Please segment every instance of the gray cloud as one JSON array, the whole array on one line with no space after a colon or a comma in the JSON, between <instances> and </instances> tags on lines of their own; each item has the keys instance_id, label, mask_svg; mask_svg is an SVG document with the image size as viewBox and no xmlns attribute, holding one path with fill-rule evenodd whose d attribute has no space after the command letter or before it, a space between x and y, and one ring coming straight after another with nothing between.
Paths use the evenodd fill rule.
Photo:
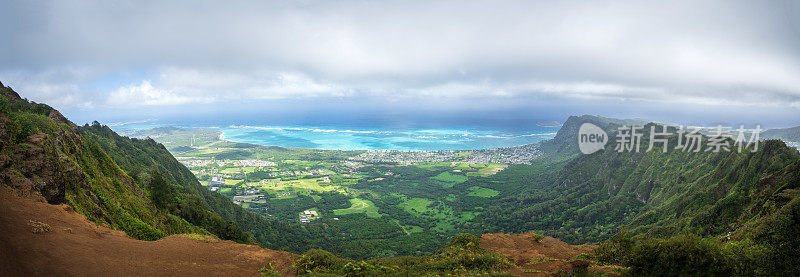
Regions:
<instances>
[{"instance_id":1,"label":"gray cloud","mask_svg":"<svg viewBox=\"0 0 800 277\"><path fill-rule=\"evenodd\" d=\"M792 1L524 1L268 1L6 1L0 5L0 27L6 43L0 43L0 80L24 88L31 98L67 108L107 105L144 105L217 102L235 99L266 99L304 97L473 98L502 98L552 96L573 99L609 99L683 103L800 106L800 4ZM117 87L92 90L90 83L115 72L144 71L140 80L119 80Z\"/></svg>"}]
</instances>

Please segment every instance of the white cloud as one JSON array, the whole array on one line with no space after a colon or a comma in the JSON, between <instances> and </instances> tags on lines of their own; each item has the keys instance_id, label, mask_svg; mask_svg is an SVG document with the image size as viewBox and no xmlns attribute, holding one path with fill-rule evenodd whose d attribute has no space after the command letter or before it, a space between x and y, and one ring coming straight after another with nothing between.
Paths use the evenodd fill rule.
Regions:
<instances>
[{"instance_id":1,"label":"white cloud","mask_svg":"<svg viewBox=\"0 0 800 277\"><path fill-rule=\"evenodd\" d=\"M62 68L89 68L96 79L105 74L133 69L146 71L148 82L97 93L84 91L92 77L30 80L42 88L54 83L72 97L58 98L49 93L31 92L56 105L69 106L97 103L120 105L166 105L197 102L320 97L455 98L505 98L541 96L575 99L601 99L777 105L789 106L800 101L800 3L788 1L718 1L552 2L538 1L379 1L315 1L293 2L235 1L223 3L182 1L92 2L55 1L37 5L26 2L6 3L7 8L0 7L0 29L11 42L0 44L0 72L19 70L36 73Z\"/></svg>"},{"instance_id":2,"label":"white cloud","mask_svg":"<svg viewBox=\"0 0 800 277\"><path fill-rule=\"evenodd\" d=\"M4 85L12 87L16 91L23 97L33 101L48 104L58 109L63 108L91 108L98 96L97 92L85 90L78 84L85 81L90 74L86 69L68 68L57 70L48 70L37 72L18 70L0 71L0 80Z\"/></svg>"},{"instance_id":3,"label":"white cloud","mask_svg":"<svg viewBox=\"0 0 800 277\"><path fill-rule=\"evenodd\" d=\"M229 102L272 99L304 98L311 97L347 97L352 96L351 91L334 85L316 81L303 74L283 72L275 73L261 73L239 74L229 72L209 71L202 71L193 69L165 68L155 81L147 80L142 80L140 84L120 87L109 94L105 103L114 106L135 106L176 105L194 103L209 103L223 101Z\"/></svg>"},{"instance_id":4,"label":"white cloud","mask_svg":"<svg viewBox=\"0 0 800 277\"><path fill-rule=\"evenodd\" d=\"M305 74L293 72L268 72L242 73L189 69L171 67L163 69L154 81L142 80L140 84L120 87L107 95L105 104L116 106L143 106L222 102L245 102L254 100L336 98L379 98L390 101L450 100L534 98L543 96L568 100L614 100L716 105L775 106L785 105L783 98L777 99L764 98L763 94L751 91L738 91L736 98L725 97L724 93L709 93L699 88L695 89L637 86L592 81L558 82L537 80L505 82L498 82L490 79L454 81L418 85L410 87L392 83L354 82L347 84L336 83L332 81L315 79Z\"/></svg>"},{"instance_id":5,"label":"white cloud","mask_svg":"<svg viewBox=\"0 0 800 277\"><path fill-rule=\"evenodd\" d=\"M106 104L113 106L144 106L167 105L176 105L189 103L208 102L213 102L213 98L196 97L181 95L171 91L154 88L151 84L149 80L144 80L138 85L124 86L110 93L107 99Z\"/></svg>"}]
</instances>

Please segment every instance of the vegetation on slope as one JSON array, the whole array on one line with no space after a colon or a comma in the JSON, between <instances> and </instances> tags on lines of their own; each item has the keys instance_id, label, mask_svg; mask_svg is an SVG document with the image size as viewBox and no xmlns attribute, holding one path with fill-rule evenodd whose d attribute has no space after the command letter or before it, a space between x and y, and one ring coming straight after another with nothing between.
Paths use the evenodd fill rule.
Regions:
<instances>
[{"instance_id":1,"label":"vegetation on slope","mask_svg":"<svg viewBox=\"0 0 800 277\"><path fill-rule=\"evenodd\" d=\"M327 251L312 249L300 256L294 265L300 275L322 276L326 274L333 275L356 276L420 276L446 275L463 276L474 276L495 274L514 266L508 259L498 253L484 248L480 246L480 239L476 236L469 234L462 234L455 237L435 254L428 256L405 256L375 259L357 262L352 260L340 258Z\"/></svg>"},{"instance_id":2,"label":"vegetation on slope","mask_svg":"<svg viewBox=\"0 0 800 277\"><path fill-rule=\"evenodd\" d=\"M123 231L136 239L155 240L170 234L187 233L212 234L220 238L245 243L254 243L252 237L240 228L234 221L258 223L260 216L249 213L236 206L223 196L211 193L202 188L192 174L179 163L160 145L151 140L139 140L120 137L106 127L98 125L79 127L71 123L55 110L44 104L39 104L22 99L11 88L1 87L0 93L0 162L2 180L21 194L40 195L51 204L66 203L91 220ZM218 209L225 217L218 214Z\"/></svg>"},{"instance_id":3,"label":"vegetation on slope","mask_svg":"<svg viewBox=\"0 0 800 277\"><path fill-rule=\"evenodd\" d=\"M91 220L124 231L134 238L149 240L155 240L165 235L177 233L208 233L203 229L192 225L185 220L161 211L152 205L146 195L147 191L136 185L130 177L114 163L108 155L92 140L84 138L79 132L76 126L67 120L57 111L44 104L38 104L22 99L11 88L1 87L0 92L0 164L2 182L12 187L20 194L40 195L51 204L67 203Z\"/></svg>"},{"instance_id":4,"label":"vegetation on slope","mask_svg":"<svg viewBox=\"0 0 800 277\"><path fill-rule=\"evenodd\" d=\"M233 203L226 197L203 187L192 173L172 156L164 146L150 139L123 138L106 126L94 124L81 127L82 134L98 142L101 148L111 154L111 158L142 187L146 187L159 193L150 195L155 203L192 223L203 227L222 238L248 243L250 237L241 230L253 235L258 242L269 248L278 249L284 248L296 251L304 251L304 230L288 224L268 219L243 209Z\"/></svg>"},{"instance_id":5,"label":"vegetation on slope","mask_svg":"<svg viewBox=\"0 0 800 277\"><path fill-rule=\"evenodd\" d=\"M565 162L560 170L533 176L535 184L522 193L507 197L481 215L481 219L503 232L524 232L530 230L540 230L571 243L598 243L610 238L622 228L634 235L629 244L607 242L606 252L601 253L607 261L633 267L633 272L649 272L656 269L677 274L685 270L709 270L707 274L744 274L798 272L800 262L785 257L800 254L797 238L800 234L798 217L800 154L779 140L761 141L758 151L687 152L671 149L663 154L659 143L651 152L616 152L612 142L602 151L589 155L581 155ZM650 125L644 127L642 145L648 146ZM719 260L719 264L709 267L704 259ZM671 136L669 145L677 145L677 136ZM608 258L609 254L623 257Z\"/></svg>"}]
</instances>

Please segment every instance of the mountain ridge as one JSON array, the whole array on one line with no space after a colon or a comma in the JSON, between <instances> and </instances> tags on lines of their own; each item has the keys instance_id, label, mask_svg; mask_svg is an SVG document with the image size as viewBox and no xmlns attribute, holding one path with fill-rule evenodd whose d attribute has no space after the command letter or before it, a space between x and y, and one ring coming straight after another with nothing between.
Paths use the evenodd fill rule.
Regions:
<instances>
[{"instance_id":1,"label":"mountain ridge","mask_svg":"<svg viewBox=\"0 0 800 277\"><path fill-rule=\"evenodd\" d=\"M86 127L76 126L51 107L22 99L12 88L2 87L0 91L0 142L0 167L2 171L0 178L21 194L39 196L51 204L68 204L91 220L124 231L134 238L149 240L154 240L170 234L187 233L212 234L224 238L246 243L254 243L253 239L233 225L203 211L207 209L199 202L185 204L183 211L194 211L193 215L184 214L180 217L153 203L150 180L146 183L135 180L112 159L99 143L98 137L86 132ZM165 188L171 188L173 184L166 184ZM157 148L152 140L150 146ZM186 183L191 186L196 184Z\"/></svg>"}]
</instances>

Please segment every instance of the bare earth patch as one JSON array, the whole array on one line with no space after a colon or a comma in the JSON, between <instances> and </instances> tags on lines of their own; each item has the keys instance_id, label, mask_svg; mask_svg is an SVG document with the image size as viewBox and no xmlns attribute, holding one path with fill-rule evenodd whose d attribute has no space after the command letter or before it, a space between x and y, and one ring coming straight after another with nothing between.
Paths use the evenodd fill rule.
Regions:
<instances>
[{"instance_id":1,"label":"bare earth patch","mask_svg":"<svg viewBox=\"0 0 800 277\"><path fill-rule=\"evenodd\" d=\"M584 267L589 266L589 270L604 272L613 276L612 268L600 267L586 264L582 261L576 261L572 258L581 254L590 253L598 246L592 245L571 245L551 237L537 238L537 234L533 233L519 234L509 234L497 233L495 234L485 234L481 236L481 247L496 251L507 256L517 267L509 270L508 272L517 276L549 276L556 275L561 270L569 272L576 266Z\"/></svg>"},{"instance_id":2,"label":"bare earth patch","mask_svg":"<svg viewBox=\"0 0 800 277\"><path fill-rule=\"evenodd\" d=\"M132 239L122 232L109 229L91 222L65 205L53 205L18 196L5 187L0 187L0 276L258 276L258 270L270 263L285 274L291 275L291 266L297 255L291 253L266 249L260 247L193 235L179 235L167 237L157 241L143 241Z\"/></svg>"}]
</instances>

